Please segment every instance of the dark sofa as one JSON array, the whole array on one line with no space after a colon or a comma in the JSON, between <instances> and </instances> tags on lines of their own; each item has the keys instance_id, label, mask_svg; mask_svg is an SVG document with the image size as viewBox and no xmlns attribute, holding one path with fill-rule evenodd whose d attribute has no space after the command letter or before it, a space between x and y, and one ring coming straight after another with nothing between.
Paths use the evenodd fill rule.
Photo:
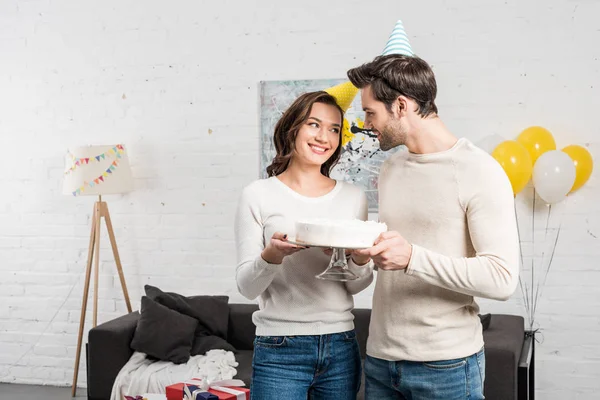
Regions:
<instances>
[{"instance_id":1,"label":"dark sofa","mask_svg":"<svg viewBox=\"0 0 600 400\"><path fill-rule=\"evenodd\" d=\"M485 396L489 400L498 400L525 399L529 391L527 387L529 374L525 371L532 370L532 342L530 337L526 337L523 318L519 316L493 314L489 326L484 332L486 363ZM112 386L118 373L134 352L130 346L140 314L134 312L97 326L89 331L87 350L87 391L89 400L109 400ZM251 367L255 329L251 317L257 306L253 304L229 304L230 310L227 341L237 348L236 359L239 364L237 377L250 385ZM355 325L362 355L364 358L371 309L354 309ZM359 399L363 399L364 383L359 394Z\"/></svg>"}]
</instances>

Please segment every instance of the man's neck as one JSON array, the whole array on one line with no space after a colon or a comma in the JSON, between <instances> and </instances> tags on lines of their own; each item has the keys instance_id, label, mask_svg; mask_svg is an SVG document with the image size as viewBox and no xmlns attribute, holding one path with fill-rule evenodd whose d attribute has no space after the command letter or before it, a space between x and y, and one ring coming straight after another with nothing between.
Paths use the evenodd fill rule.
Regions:
<instances>
[{"instance_id":1,"label":"man's neck","mask_svg":"<svg viewBox=\"0 0 600 400\"><path fill-rule=\"evenodd\" d=\"M446 127L439 117L430 117L418 120L408 137L406 143L407 148L411 153L420 154L427 154L436 153L448 150L454 146L458 140Z\"/></svg>"}]
</instances>

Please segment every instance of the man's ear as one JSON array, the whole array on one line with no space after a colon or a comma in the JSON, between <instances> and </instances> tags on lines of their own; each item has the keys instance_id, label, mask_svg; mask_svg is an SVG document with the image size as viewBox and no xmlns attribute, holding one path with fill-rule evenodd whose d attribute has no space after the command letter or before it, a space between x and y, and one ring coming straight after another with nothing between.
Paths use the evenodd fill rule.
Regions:
<instances>
[{"instance_id":1,"label":"man's ear","mask_svg":"<svg viewBox=\"0 0 600 400\"><path fill-rule=\"evenodd\" d=\"M394 105L396 109L398 116L402 116L406 115L408 108L409 101L407 97L402 95L396 99L396 100Z\"/></svg>"}]
</instances>

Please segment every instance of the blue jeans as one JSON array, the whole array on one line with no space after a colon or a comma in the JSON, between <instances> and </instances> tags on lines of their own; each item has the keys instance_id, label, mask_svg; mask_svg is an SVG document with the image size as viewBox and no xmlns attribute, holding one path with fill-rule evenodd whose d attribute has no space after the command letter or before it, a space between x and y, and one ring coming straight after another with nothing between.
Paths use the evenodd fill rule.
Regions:
<instances>
[{"instance_id":1,"label":"blue jeans","mask_svg":"<svg viewBox=\"0 0 600 400\"><path fill-rule=\"evenodd\" d=\"M335 334L296 336L257 336L254 341L253 372L251 386L251 400L279 400L283 399L298 400L310 399L321 400L355 400L360 386L361 370L360 351L354 330Z\"/></svg>"},{"instance_id":2,"label":"blue jeans","mask_svg":"<svg viewBox=\"0 0 600 400\"><path fill-rule=\"evenodd\" d=\"M485 360L484 349L469 357L450 360L429 362L389 361L367 356L365 362L365 390L366 400L389 400L393 399L412 400L456 400L471 399L475 400L484 399L483 390L485 375Z\"/></svg>"}]
</instances>

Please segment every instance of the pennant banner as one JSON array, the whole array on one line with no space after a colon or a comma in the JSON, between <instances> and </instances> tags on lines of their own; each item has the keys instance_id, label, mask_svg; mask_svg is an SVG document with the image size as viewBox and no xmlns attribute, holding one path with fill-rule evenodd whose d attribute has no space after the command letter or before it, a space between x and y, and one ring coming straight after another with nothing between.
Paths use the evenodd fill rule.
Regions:
<instances>
[{"instance_id":1,"label":"pennant banner","mask_svg":"<svg viewBox=\"0 0 600 400\"><path fill-rule=\"evenodd\" d=\"M71 193L75 196L84 193L86 188L91 188L99 184L104 182L105 178L107 178L119 165L117 159L111 163L111 164L101 175L94 179L90 182L84 181L83 185Z\"/></svg>"},{"instance_id":2,"label":"pennant banner","mask_svg":"<svg viewBox=\"0 0 600 400\"><path fill-rule=\"evenodd\" d=\"M81 166L102 161L103 161L108 157L116 157L116 159L121 159L124 151L123 146L119 144L115 146L109 150L101 154L97 155L93 157L85 158L77 158L71 154L72 164L64 173L68 174L77 168Z\"/></svg>"}]
</instances>

